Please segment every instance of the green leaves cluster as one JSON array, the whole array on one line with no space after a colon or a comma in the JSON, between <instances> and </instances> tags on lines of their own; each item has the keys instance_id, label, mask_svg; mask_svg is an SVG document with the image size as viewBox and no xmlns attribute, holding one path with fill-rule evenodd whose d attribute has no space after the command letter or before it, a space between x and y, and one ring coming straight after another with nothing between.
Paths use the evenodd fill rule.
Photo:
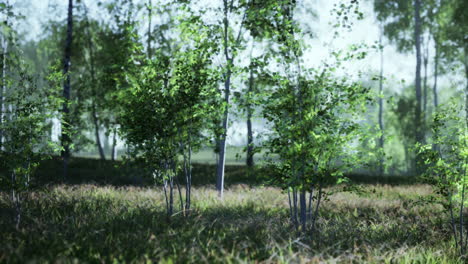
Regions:
<instances>
[{"instance_id":1,"label":"green leaves cluster","mask_svg":"<svg viewBox=\"0 0 468 264\"><path fill-rule=\"evenodd\" d=\"M202 47L184 47L173 53L170 57L157 50L154 59L143 59L135 62L135 66L126 72L126 76L129 86L118 94L122 110L119 119L122 134L135 151L134 156L142 160L153 170L164 171L169 169L166 165L178 162L179 155L183 155L188 147L195 149L199 147L204 136L203 133L210 124L209 120L219 106L215 100L217 92L216 86L217 78L217 71L211 68L210 52Z\"/></svg>"},{"instance_id":2,"label":"green leaves cluster","mask_svg":"<svg viewBox=\"0 0 468 264\"><path fill-rule=\"evenodd\" d=\"M315 72L311 71L309 75L301 78L298 88L287 79L278 75L276 77L278 88L271 96L265 112L265 116L272 126L274 133L269 144L270 151L277 156L281 177L276 179L282 186L310 190L315 186L326 184L333 184L337 182L342 174L345 165L342 159L346 153L346 147L357 131L357 124L354 118L361 108L361 104L367 100L367 89L356 83L334 77L331 71L326 69L321 72Z\"/></svg>"},{"instance_id":3,"label":"green leaves cluster","mask_svg":"<svg viewBox=\"0 0 468 264\"><path fill-rule=\"evenodd\" d=\"M51 140L50 134L52 123L52 118L54 118L57 110L63 101L60 98L60 87L54 84L61 79L61 75L50 75L49 78L51 85L49 89L41 89L37 87L35 79L27 73L27 69L23 61L17 57L14 53L10 53L7 60L9 69L14 69L17 73L6 76L2 81L3 109L1 115L0 129L2 138L0 153L1 157L0 162L0 167L4 169L5 173L1 178L1 186L9 188L16 191L23 191L29 188L35 170L41 161L51 156L54 152L58 151L58 145Z\"/></svg>"},{"instance_id":4,"label":"green leaves cluster","mask_svg":"<svg viewBox=\"0 0 468 264\"><path fill-rule=\"evenodd\" d=\"M432 131L433 144L418 145L419 152L423 158L426 168L426 172L423 176L426 181L434 186L439 198L437 201L443 205L450 217L452 229L457 247L461 255L467 254L468 242L466 239L468 233L465 227L465 222L464 218L468 187L468 123L461 104L457 104L455 98L446 105L440 107L433 117Z\"/></svg>"}]
</instances>

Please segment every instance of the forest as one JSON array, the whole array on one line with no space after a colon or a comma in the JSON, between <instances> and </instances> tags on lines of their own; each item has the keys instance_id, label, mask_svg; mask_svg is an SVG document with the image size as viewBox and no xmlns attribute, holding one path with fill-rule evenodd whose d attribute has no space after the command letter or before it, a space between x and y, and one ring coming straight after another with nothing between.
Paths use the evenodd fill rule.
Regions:
<instances>
[{"instance_id":1,"label":"forest","mask_svg":"<svg viewBox=\"0 0 468 264\"><path fill-rule=\"evenodd\" d=\"M468 263L468 0L0 0L0 263Z\"/></svg>"}]
</instances>

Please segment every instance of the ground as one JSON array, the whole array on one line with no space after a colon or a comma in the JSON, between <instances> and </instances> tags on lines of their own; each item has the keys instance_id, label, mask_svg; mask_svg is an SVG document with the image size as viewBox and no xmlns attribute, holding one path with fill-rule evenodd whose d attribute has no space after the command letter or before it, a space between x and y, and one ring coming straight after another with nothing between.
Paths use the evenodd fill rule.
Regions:
<instances>
[{"instance_id":1,"label":"ground","mask_svg":"<svg viewBox=\"0 0 468 264\"><path fill-rule=\"evenodd\" d=\"M16 231L12 223L12 207L6 193L0 193L0 263L56 263L139 262L182 263L188 262L225 263L254 262L279 263L463 263L456 256L447 223L447 217L440 206L421 202L422 198L432 193L431 187L424 185L391 186L385 185L365 185L362 192L356 193L329 191L333 192L320 210L319 233L298 234L288 220L287 195L278 189L270 187L251 187L244 185L233 185L226 191L223 201L218 199L215 190L209 187L197 187L193 194L194 209L188 217L179 213L168 219L165 214L162 190L156 187L113 187L81 184L77 185L56 185L42 188L33 192L25 198L23 205L24 216L21 228Z\"/></svg>"}]
</instances>

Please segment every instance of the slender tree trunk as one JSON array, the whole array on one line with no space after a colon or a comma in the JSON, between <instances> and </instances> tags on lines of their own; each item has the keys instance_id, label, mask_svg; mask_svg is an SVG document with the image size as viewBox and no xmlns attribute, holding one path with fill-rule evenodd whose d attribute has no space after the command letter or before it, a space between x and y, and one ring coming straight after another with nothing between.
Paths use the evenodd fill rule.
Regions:
<instances>
[{"instance_id":1,"label":"slender tree trunk","mask_svg":"<svg viewBox=\"0 0 468 264\"><path fill-rule=\"evenodd\" d=\"M152 36L152 1L150 0L148 0L147 6L148 16L148 20L149 26L148 24L148 29L147 36L148 34L147 44L147 48L148 58L151 58L152 56L152 50L151 46Z\"/></svg>"},{"instance_id":2,"label":"slender tree trunk","mask_svg":"<svg viewBox=\"0 0 468 264\"><path fill-rule=\"evenodd\" d=\"M117 141L117 137L116 132L117 134L117 128L114 128L113 131L113 139L111 153L111 160L114 161L116 160L117 152L116 147Z\"/></svg>"},{"instance_id":3,"label":"slender tree trunk","mask_svg":"<svg viewBox=\"0 0 468 264\"><path fill-rule=\"evenodd\" d=\"M246 106L247 108L247 150L246 165L251 169L254 165L254 161L253 157L254 155L253 142L253 138L252 119L253 111L251 103L251 97L253 92L254 80L253 75L253 71L251 68L250 70L249 85L248 90Z\"/></svg>"},{"instance_id":4,"label":"slender tree trunk","mask_svg":"<svg viewBox=\"0 0 468 264\"><path fill-rule=\"evenodd\" d=\"M465 50L464 58L465 74L465 78L466 82L465 87L465 107L467 116L467 123L468 121L468 47L466 47Z\"/></svg>"},{"instance_id":5,"label":"slender tree trunk","mask_svg":"<svg viewBox=\"0 0 468 264\"><path fill-rule=\"evenodd\" d=\"M183 152L183 157L184 161L183 161L185 180L185 211L188 211L189 209L189 190L189 181L188 162L188 158L186 152L185 154L185 149L184 146L182 150Z\"/></svg>"},{"instance_id":6,"label":"slender tree trunk","mask_svg":"<svg viewBox=\"0 0 468 264\"><path fill-rule=\"evenodd\" d=\"M168 181L167 180L163 180L163 188L166 205L166 210L168 218L169 217L171 216L170 211L169 200L167 188L168 184Z\"/></svg>"},{"instance_id":7,"label":"slender tree trunk","mask_svg":"<svg viewBox=\"0 0 468 264\"><path fill-rule=\"evenodd\" d=\"M95 133L96 143L100 157L101 160L105 160L105 155L101 142L100 138L99 125L98 119L96 111L96 106L94 100L93 98L92 107L92 117L95 130Z\"/></svg>"},{"instance_id":8,"label":"slender tree trunk","mask_svg":"<svg viewBox=\"0 0 468 264\"><path fill-rule=\"evenodd\" d=\"M228 126L229 110L230 95L231 73L232 75L231 69L233 61L229 54L228 45L228 31L229 27L228 12L229 7L227 1L228 0L224 0L224 38L223 42L224 48L224 53L226 60L226 68L224 88L224 102L222 126L222 133L219 142L219 157L217 167L217 189L219 197L222 198L224 189L225 163L226 147L227 130Z\"/></svg>"},{"instance_id":9,"label":"slender tree trunk","mask_svg":"<svg viewBox=\"0 0 468 264\"><path fill-rule=\"evenodd\" d=\"M12 171L11 176L12 187L11 194L11 200L15 208L14 218L15 228L18 229L19 229L19 227L21 219L21 210L19 192L18 192L16 187L17 183L16 178L16 173Z\"/></svg>"},{"instance_id":10,"label":"slender tree trunk","mask_svg":"<svg viewBox=\"0 0 468 264\"><path fill-rule=\"evenodd\" d=\"M415 138L417 143L424 143L424 124L422 118L422 109L421 74L421 31L420 8L420 0L414 0L414 16L415 28L414 32L416 55L415 92L416 101L415 118L414 125L415 123ZM416 173L419 174L422 172L420 168L420 160L419 155L416 155L415 161L416 169Z\"/></svg>"},{"instance_id":11,"label":"slender tree trunk","mask_svg":"<svg viewBox=\"0 0 468 264\"><path fill-rule=\"evenodd\" d=\"M406 147L406 143L404 147L405 158L406 168L407 172L413 172L413 170L411 158L409 154L409 150L407 145Z\"/></svg>"},{"instance_id":12,"label":"slender tree trunk","mask_svg":"<svg viewBox=\"0 0 468 264\"><path fill-rule=\"evenodd\" d=\"M289 186L288 189L288 202L290 214L290 218L292 222L294 222L293 211L293 206L291 198L291 192Z\"/></svg>"},{"instance_id":13,"label":"slender tree trunk","mask_svg":"<svg viewBox=\"0 0 468 264\"><path fill-rule=\"evenodd\" d=\"M305 232L306 228L307 214L307 207L306 192L304 188L300 190L300 219L302 228L302 232Z\"/></svg>"},{"instance_id":14,"label":"slender tree trunk","mask_svg":"<svg viewBox=\"0 0 468 264\"><path fill-rule=\"evenodd\" d=\"M309 194L308 208L307 211L308 216L309 220L312 219L312 211L313 197L314 191L314 187L312 184L311 190Z\"/></svg>"},{"instance_id":15,"label":"slender tree trunk","mask_svg":"<svg viewBox=\"0 0 468 264\"><path fill-rule=\"evenodd\" d=\"M176 165L175 162L172 162L172 168L175 181L179 196L180 208L181 211L184 211L184 201L183 199L181 190L177 173ZM185 213L184 214L185 216Z\"/></svg>"},{"instance_id":16,"label":"slender tree trunk","mask_svg":"<svg viewBox=\"0 0 468 264\"><path fill-rule=\"evenodd\" d=\"M312 229L312 234L314 233L315 229L316 221L318 217L320 204L321 203L322 195L323 190L322 183L320 183L318 189L317 199L316 204L315 211L312 218L312 226L311 231Z\"/></svg>"},{"instance_id":17,"label":"slender tree trunk","mask_svg":"<svg viewBox=\"0 0 468 264\"><path fill-rule=\"evenodd\" d=\"M6 117L6 106L4 101L7 91L7 60L8 46L9 42L8 39L7 34L1 34L2 36L2 73L1 80L2 84L0 92L0 128L3 124L3 122ZM5 137L3 129L0 129L0 151L2 150L5 139ZM7 9L6 15L5 22L5 27L9 27L9 15ZM7 8L10 8L9 0L7 0L6 3Z\"/></svg>"},{"instance_id":18,"label":"slender tree trunk","mask_svg":"<svg viewBox=\"0 0 468 264\"><path fill-rule=\"evenodd\" d=\"M438 103L438 94L437 90L438 80L438 71L439 53L439 49L438 40L434 38L435 51L434 60L434 76L433 91L433 95L434 111L437 111ZM438 144L434 143L432 145L432 149L434 150L438 150L439 147ZM436 134L435 133L434 138L436 138L439 136Z\"/></svg>"},{"instance_id":19,"label":"slender tree trunk","mask_svg":"<svg viewBox=\"0 0 468 264\"><path fill-rule=\"evenodd\" d=\"M88 11L85 5L85 15L86 25L87 43L89 51L89 63L91 80L91 84L92 94L93 98L91 98L91 112L95 133L96 143L101 160L105 160L105 154L100 140L99 121L97 113L96 104L97 96L96 87L97 81L95 75L94 51L94 47L92 41L92 36L90 30L90 24L88 18Z\"/></svg>"},{"instance_id":20,"label":"slender tree trunk","mask_svg":"<svg viewBox=\"0 0 468 264\"><path fill-rule=\"evenodd\" d=\"M222 129L223 129L219 143L219 155L217 169L217 189L219 197L222 198L223 196L224 186L225 166L226 144L227 133L228 123L229 109L230 77L231 74L229 69L228 77L225 82L225 97L224 101L225 105L223 111L224 113L223 118Z\"/></svg>"},{"instance_id":21,"label":"slender tree trunk","mask_svg":"<svg viewBox=\"0 0 468 264\"><path fill-rule=\"evenodd\" d=\"M468 127L468 47L465 47L464 61L465 71L465 82L466 80L465 89L465 119L467 129Z\"/></svg>"},{"instance_id":22,"label":"slender tree trunk","mask_svg":"<svg viewBox=\"0 0 468 264\"><path fill-rule=\"evenodd\" d=\"M423 90L423 119L425 122L427 115L427 101L428 87L427 83L428 73L429 50L429 39L428 37L424 46L423 64L424 68Z\"/></svg>"},{"instance_id":23,"label":"slender tree trunk","mask_svg":"<svg viewBox=\"0 0 468 264\"><path fill-rule=\"evenodd\" d=\"M185 153L185 148L183 148L184 156L184 171L186 179L186 194L185 209L188 213L191 207L191 180L192 182L191 175L191 157L192 153L191 144L191 132L189 129L188 137L187 156Z\"/></svg>"},{"instance_id":24,"label":"slender tree trunk","mask_svg":"<svg viewBox=\"0 0 468 264\"><path fill-rule=\"evenodd\" d=\"M434 67L434 77L433 92L434 108L436 109L438 106L438 94L437 90L438 80L438 71L439 53L439 47L437 39L435 42L435 48Z\"/></svg>"},{"instance_id":25,"label":"slender tree trunk","mask_svg":"<svg viewBox=\"0 0 468 264\"><path fill-rule=\"evenodd\" d=\"M171 176L169 182L170 186L169 195L169 216L172 216L173 214L174 196L173 192L174 188L174 178L175 177Z\"/></svg>"},{"instance_id":26,"label":"slender tree trunk","mask_svg":"<svg viewBox=\"0 0 468 264\"><path fill-rule=\"evenodd\" d=\"M70 132L70 120L69 115L70 111L68 105L70 101L71 86L70 83L70 76L69 72L71 64L71 49L72 43L73 21L73 0L69 0L68 8L67 29L67 35L65 48L64 69L65 82L64 83L63 96L65 100L63 106L62 136L61 140L63 149L61 154L63 161L63 179L66 179L68 174L68 164L70 156L70 147L71 139L69 134Z\"/></svg>"},{"instance_id":27,"label":"slender tree trunk","mask_svg":"<svg viewBox=\"0 0 468 264\"><path fill-rule=\"evenodd\" d=\"M2 126L4 119L4 114L6 110L5 107L4 100L4 96L6 96L6 88L7 84L6 79L7 57L8 47L8 40L5 34L2 34L2 65L1 80L2 84L0 92L0 107L1 111L0 116L0 127ZM2 150L3 146L4 138L4 134L3 129L0 129L0 151ZM6 23L8 24L8 20Z\"/></svg>"},{"instance_id":28,"label":"slender tree trunk","mask_svg":"<svg viewBox=\"0 0 468 264\"><path fill-rule=\"evenodd\" d=\"M294 186L293 188L293 222L296 228L298 228L298 218L297 220L298 214L298 203L297 190Z\"/></svg>"},{"instance_id":29,"label":"slender tree trunk","mask_svg":"<svg viewBox=\"0 0 468 264\"><path fill-rule=\"evenodd\" d=\"M384 134L383 113L383 70L384 64L383 43L383 29L381 24L380 38L379 36L380 52L380 70L379 91L379 110L378 119L380 132L379 145L380 149L382 153L381 154L379 168L379 174L382 175L384 174Z\"/></svg>"},{"instance_id":30,"label":"slender tree trunk","mask_svg":"<svg viewBox=\"0 0 468 264\"><path fill-rule=\"evenodd\" d=\"M188 181L189 179L188 188L188 203L187 210L190 210L191 208L191 196L192 178L192 149L191 144L189 141L188 159L188 170L189 172L188 177L189 175Z\"/></svg>"},{"instance_id":31,"label":"slender tree trunk","mask_svg":"<svg viewBox=\"0 0 468 264\"><path fill-rule=\"evenodd\" d=\"M464 229L464 224L465 226L464 219L464 208L465 194L465 190L466 184L463 180L462 186L461 197L460 205L459 220L460 240L461 255L465 255L465 249L466 245L464 245L463 237Z\"/></svg>"}]
</instances>

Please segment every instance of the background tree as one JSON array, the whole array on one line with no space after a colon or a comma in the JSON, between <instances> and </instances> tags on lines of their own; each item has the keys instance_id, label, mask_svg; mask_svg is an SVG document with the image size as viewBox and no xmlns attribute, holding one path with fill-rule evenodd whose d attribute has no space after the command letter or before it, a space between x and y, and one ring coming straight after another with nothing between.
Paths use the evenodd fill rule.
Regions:
<instances>
[{"instance_id":1,"label":"background tree","mask_svg":"<svg viewBox=\"0 0 468 264\"><path fill-rule=\"evenodd\" d=\"M424 142L424 120L423 97L426 98L422 93L422 88L421 69L422 63L421 38L426 30L427 21L424 20L427 16L420 14L426 14L428 9L428 5L422 5L420 0L408 1L395 0L389 1L379 1L374 1L374 8L377 13L378 20L384 23L384 33L390 41L396 43L398 50L405 51L415 50L416 65L415 78L415 96L416 102L415 107L414 124L416 131L416 142Z\"/></svg>"},{"instance_id":2,"label":"background tree","mask_svg":"<svg viewBox=\"0 0 468 264\"><path fill-rule=\"evenodd\" d=\"M4 2L0 3L0 10L4 20L1 30L1 43L2 47L1 66L2 64L1 71L1 82L2 84L0 92L0 125L2 121L3 123L5 108L4 97L6 93L6 87L7 83L6 78L7 64L7 60L8 46L10 35L9 18L11 15L11 6L9 5L9 1ZM3 146L3 130L0 130L0 151Z\"/></svg>"},{"instance_id":3,"label":"background tree","mask_svg":"<svg viewBox=\"0 0 468 264\"><path fill-rule=\"evenodd\" d=\"M63 71L65 78L64 86L63 91L64 100L62 112L63 113L62 120L62 138L61 138L63 150L62 149L63 167L63 178L66 179L68 174L68 166L70 155L70 145L71 141L69 136L70 130L69 110L70 92L71 88L70 83L70 79L71 54L72 50L71 50L73 38L73 0L69 0L68 4L67 27L67 36L65 44L64 63L64 67Z\"/></svg>"},{"instance_id":4,"label":"background tree","mask_svg":"<svg viewBox=\"0 0 468 264\"><path fill-rule=\"evenodd\" d=\"M384 176L384 161L385 151L384 147L385 142L384 135L384 122L383 118L384 106L384 96L383 92L384 72L384 53L383 34L384 34L382 25L381 25L379 35L380 64L379 85L379 93L378 106L379 104L378 120L380 132L379 143L380 151L382 152L381 155L379 167L379 174Z\"/></svg>"}]
</instances>

